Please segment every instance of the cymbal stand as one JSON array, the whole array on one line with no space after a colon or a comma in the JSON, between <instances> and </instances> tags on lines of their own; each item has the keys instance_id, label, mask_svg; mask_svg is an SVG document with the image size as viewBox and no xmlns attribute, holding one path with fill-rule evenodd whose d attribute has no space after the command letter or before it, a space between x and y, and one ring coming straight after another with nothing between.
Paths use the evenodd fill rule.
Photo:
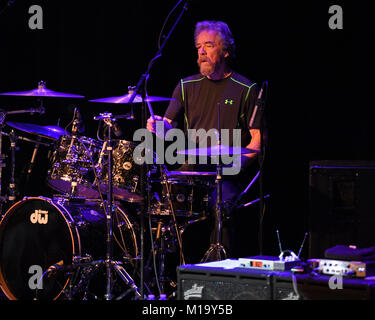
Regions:
<instances>
[{"instance_id":1,"label":"cymbal stand","mask_svg":"<svg viewBox=\"0 0 375 320\"><path fill-rule=\"evenodd\" d=\"M108 158L108 186L106 216L106 255L104 263L106 270L106 287L105 300L112 300L112 268L120 277L135 293L139 299L141 296L134 281L119 262L112 259L113 244L112 217L114 209L113 202L113 194L112 171L113 163L112 142L111 138L112 132L112 128L115 118L113 118L111 113L103 113L93 119L95 120L103 120L108 129L106 143L108 144L106 149Z\"/></svg>"},{"instance_id":2,"label":"cymbal stand","mask_svg":"<svg viewBox=\"0 0 375 320\"><path fill-rule=\"evenodd\" d=\"M16 195L15 176L15 160L16 144L17 138L13 130L12 130L9 136L10 138L11 146L10 144L11 150L11 174L9 184L9 194L8 199L11 203L15 201L16 199Z\"/></svg>"},{"instance_id":3,"label":"cymbal stand","mask_svg":"<svg viewBox=\"0 0 375 320\"><path fill-rule=\"evenodd\" d=\"M217 171L216 178L217 198L215 212L215 221L214 234L215 236L209 248L200 262L217 261L222 260L227 257L226 251L222 243L221 235L222 225L222 211L223 207L222 194L222 165L220 161L219 162L216 169Z\"/></svg>"},{"instance_id":4,"label":"cymbal stand","mask_svg":"<svg viewBox=\"0 0 375 320\"><path fill-rule=\"evenodd\" d=\"M3 134L2 129L4 125L4 121L6 116L6 112L4 112L0 111L0 214L2 214L2 208L3 204L7 199L7 197L6 196L2 196L2 173L4 166L5 168L5 163L3 162L6 158L6 155L2 154L3 140Z\"/></svg>"},{"instance_id":5,"label":"cymbal stand","mask_svg":"<svg viewBox=\"0 0 375 320\"><path fill-rule=\"evenodd\" d=\"M32 142L36 144L28 170L26 184L27 182L32 170L36 154L41 143L41 138L39 137L37 141L32 140L24 137L17 136L12 129L12 131L9 134L2 132L6 116L9 115L21 114L30 113L32 116L34 113L43 114L45 113L45 109L43 106L42 100L40 103L40 107L36 108L22 109L18 110L6 111L0 108L0 174L0 210L4 201L5 203L7 200L14 201L16 200L15 171L15 161L16 141L20 139L21 140ZM10 196L2 196L2 170L6 165L2 161L6 159L6 155L2 154L3 141L2 139L4 135L8 136L10 140L11 146L11 173L9 187Z\"/></svg>"},{"instance_id":6,"label":"cymbal stand","mask_svg":"<svg viewBox=\"0 0 375 320\"><path fill-rule=\"evenodd\" d=\"M178 226L174 208L172 200L171 191L171 185L167 178L166 168L163 166L161 166L162 184L164 184L166 189L166 194L168 203L168 207L171 213L172 218L172 222L174 226L178 243L179 244L180 256L180 262L181 264L185 264L185 260L183 252L181 234Z\"/></svg>"},{"instance_id":7,"label":"cymbal stand","mask_svg":"<svg viewBox=\"0 0 375 320\"><path fill-rule=\"evenodd\" d=\"M214 261L221 260L227 257L226 251L221 241L222 217L223 202L222 197L222 179L223 167L221 159L221 155L218 155L218 161L216 167L216 183L217 195L215 213L215 229L214 227L215 242L212 241L210 247L205 254L201 262ZM221 146L220 117L220 103L218 103L218 146Z\"/></svg>"}]
</instances>

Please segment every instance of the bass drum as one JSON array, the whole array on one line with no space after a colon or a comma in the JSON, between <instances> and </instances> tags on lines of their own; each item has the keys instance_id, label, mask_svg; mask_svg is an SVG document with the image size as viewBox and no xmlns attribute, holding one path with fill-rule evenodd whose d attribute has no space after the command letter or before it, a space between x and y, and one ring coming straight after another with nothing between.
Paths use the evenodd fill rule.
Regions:
<instances>
[{"instance_id":1,"label":"bass drum","mask_svg":"<svg viewBox=\"0 0 375 320\"><path fill-rule=\"evenodd\" d=\"M72 203L65 200L53 200L41 197L29 197L22 200L13 205L4 215L0 224L0 283L3 291L9 300L53 300L66 297L67 288L73 288L81 293L82 289L86 290L83 295L92 289L80 288L94 273L102 275L98 270L89 269L81 267L74 272L62 272L48 273L49 268L55 264L70 266L80 258L84 258L89 261L105 260L106 254L106 220L105 211L99 202ZM123 262L126 269L130 266L135 273L136 269L133 264L138 253L136 238L133 227L124 211L116 206L113 215L113 258L117 261ZM96 275L93 282L97 282Z\"/></svg>"}]
</instances>

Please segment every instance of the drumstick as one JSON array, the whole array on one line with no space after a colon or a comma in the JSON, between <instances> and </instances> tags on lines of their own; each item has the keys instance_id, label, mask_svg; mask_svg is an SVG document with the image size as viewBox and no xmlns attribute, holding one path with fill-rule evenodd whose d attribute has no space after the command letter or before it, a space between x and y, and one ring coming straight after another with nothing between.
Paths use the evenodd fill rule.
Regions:
<instances>
[{"instance_id":1,"label":"drumstick","mask_svg":"<svg viewBox=\"0 0 375 320\"><path fill-rule=\"evenodd\" d=\"M150 101L147 100L147 97L146 99L148 107L152 120L155 120L154 114L152 108Z\"/></svg>"}]
</instances>

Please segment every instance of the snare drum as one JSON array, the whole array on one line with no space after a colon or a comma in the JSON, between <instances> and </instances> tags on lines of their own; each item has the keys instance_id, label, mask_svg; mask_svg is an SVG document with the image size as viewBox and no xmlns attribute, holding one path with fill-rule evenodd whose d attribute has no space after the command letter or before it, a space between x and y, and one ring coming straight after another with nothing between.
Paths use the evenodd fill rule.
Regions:
<instances>
[{"instance_id":1,"label":"snare drum","mask_svg":"<svg viewBox=\"0 0 375 320\"><path fill-rule=\"evenodd\" d=\"M105 259L106 255L106 220L105 211L100 203L95 201L80 203L72 203L65 200L53 200L41 197L30 197L22 200L13 205L5 214L0 224L0 284L6 296L12 300L53 300L64 296L63 291L69 284L76 285L85 277L90 276L83 271L76 271L74 281L68 273L62 272L50 276L45 272L56 263L70 265L80 257L92 258L90 260ZM132 225L126 214L119 207L115 207L112 220L113 224L113 257L117 260L127 263L137 256L138 250L135 233Z\"/></svg>"},{"instance_id":2,"label":"snare drum","mask_svg":"<svg viewBox=\"0 0 375 320\"><path fill-rule=\"evenodd\" d=\"M52 188L60 193L69 194L74 191L76 196L83 197L90 199L99 199L99 193L94 186L95 177L94 170L102 148L102 144L96 140L86 137L62 135L58 141L57 146L53 154L51 164L51 168L48 172L47 180L47 184ZM76 189L72 189L74 185Z\"/></svg>"},{"instance_id":3,"label":"snare drum","mask_svg":"<svg viewBox=\"0 0 375 320\"><path fill-rule=\"evenodd\" d=\"M205 216L209 209L209 204L214 186L212 179L201 179L201 177L193 176L180 176L178 177L170 177L165 180L158 181L154 186L156 190L161 188L161 191L155 191L154 194L152 207L153 209L153 214L163 215L167 215L171 214L172 208L177 216L194 217Z\"/></svg>"}]
</instances>

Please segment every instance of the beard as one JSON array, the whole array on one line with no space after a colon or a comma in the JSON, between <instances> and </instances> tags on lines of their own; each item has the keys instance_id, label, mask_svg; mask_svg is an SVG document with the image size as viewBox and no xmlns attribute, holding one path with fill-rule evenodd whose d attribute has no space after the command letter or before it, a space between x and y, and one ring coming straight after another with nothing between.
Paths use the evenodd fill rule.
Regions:
<instances>
[{"instance_id":1,"label":"beard","mask_svg":"<svg viewBox=\"0 0 375 320\"><path fill-rule=\"evenodd\" d=\"M206 59L202 61L200 60L198 60L198 65L200 69L200 73L205 76L209 76L213 74L215 70L215 65L208 59Z\"/></svg>"}]
</instances>

